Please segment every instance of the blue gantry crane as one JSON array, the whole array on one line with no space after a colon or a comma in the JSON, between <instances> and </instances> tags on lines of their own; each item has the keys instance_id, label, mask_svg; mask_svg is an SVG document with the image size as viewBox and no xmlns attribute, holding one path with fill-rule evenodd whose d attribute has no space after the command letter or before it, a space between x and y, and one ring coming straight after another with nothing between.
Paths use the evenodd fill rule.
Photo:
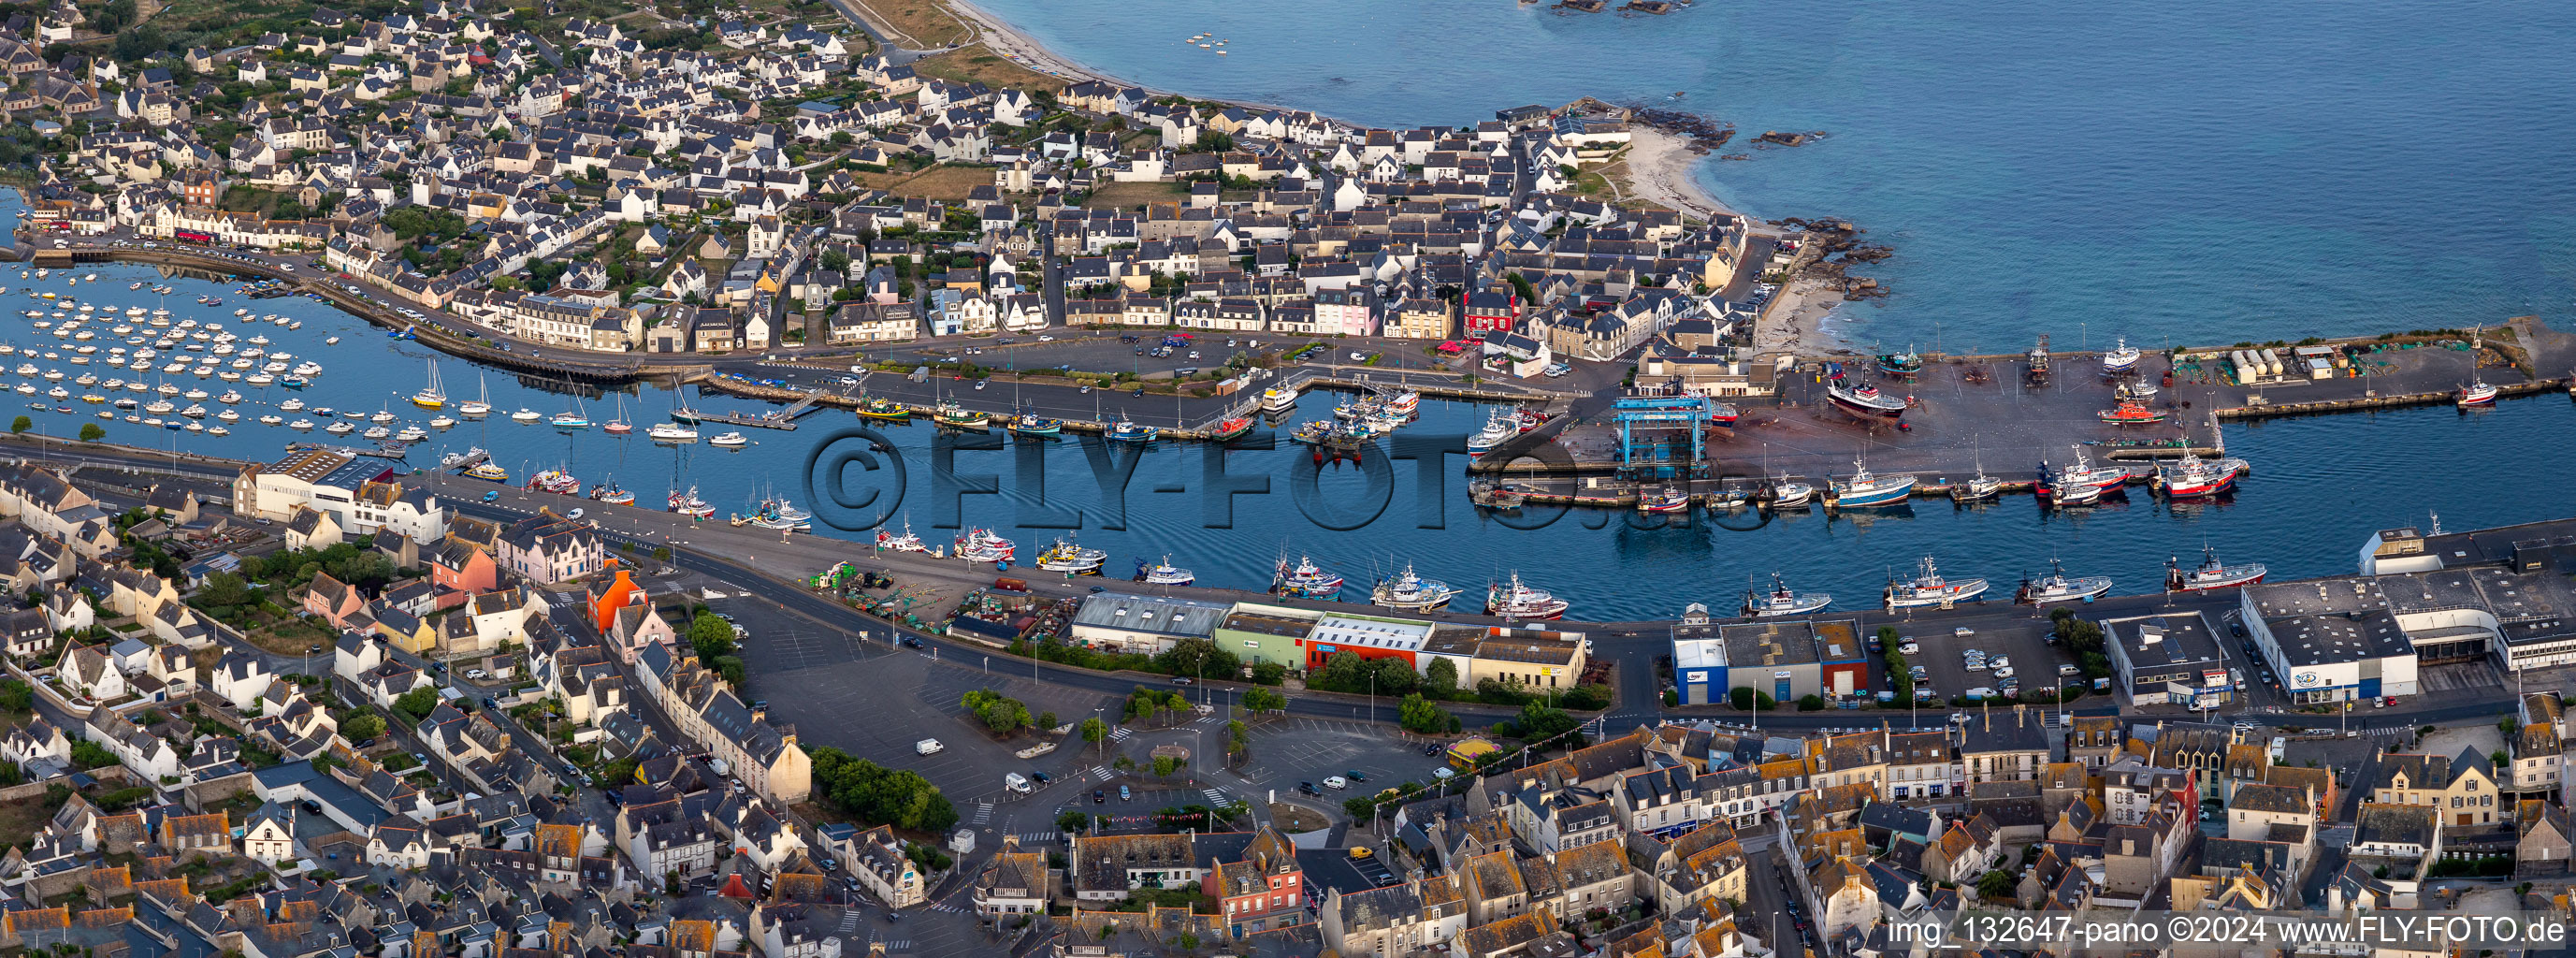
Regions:
<instances>
[{"instance_id":1,"label":"blue gantry crane","mask_svg":"<svg viewBox=\"0 0 2576 958\"><path fill-rule=\"evenodd\" d=\"M1703 477L1705 473L1703 431L1710 415L1709 401L1702 396L1629 397L1614 401L1613 416L1620 430L1620 476L1634 480L1650 480ZM1688 458L1680 458L1686 443Z\"/></svg>"}]
</instances>

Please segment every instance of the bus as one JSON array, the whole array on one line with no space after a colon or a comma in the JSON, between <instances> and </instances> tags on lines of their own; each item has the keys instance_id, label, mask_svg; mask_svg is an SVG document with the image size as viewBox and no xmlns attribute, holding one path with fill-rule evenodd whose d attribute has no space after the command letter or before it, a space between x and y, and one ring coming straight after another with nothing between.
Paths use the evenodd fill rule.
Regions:
<instances>
[{"instance_id":1,"label":"bus","mask_svg":"<svg viewBox=\"0 0 2576 958\"><path fill-rule=\"evenodd\" d=\"M186 230L175 230L172 237L178 241L198 244L202 245L211 244L214 238L211 234L203 232Z\"/></svg>"}]
</instances>

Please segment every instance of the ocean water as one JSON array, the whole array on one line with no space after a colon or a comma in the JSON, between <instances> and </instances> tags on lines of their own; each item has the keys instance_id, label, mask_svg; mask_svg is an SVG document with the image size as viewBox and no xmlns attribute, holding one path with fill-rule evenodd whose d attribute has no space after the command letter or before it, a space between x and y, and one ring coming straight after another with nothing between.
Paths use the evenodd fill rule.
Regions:
<instances>
[{"instance_id":1,"label":"ocean water","mask_svg":"<svg viewBox=\"0 0 2576 958\"><path fill-rule=\"evenodd\" d=\"M2044 332L2061 348L2103 344L2113 334L2154 346L2480 324L2533 313L2564 329L2576 315L2576 139L2576 6L2486 0L2072 5L2021 0L1979 3L1700 4L1669 16L1568 14L1510 0L1237 4L1212 0L976 0L1068 58L1128 81L1198 96L1288 105L1371 125L1468 124L1522 103L1560 105L1582 96L1684 108L1738 124L1745 162L1706 161L1697 175L1719 198L1758 217L1847 216L1896 249L1895 259L1864 269L1896 291L1886 302L1844 307L1834 328L1858 344L2015 352ZM1830 133L1805 148L1750 150L1747 139L1767 129ZM1183 41L1203 30L1230 41L1222 58Z\"/></svg>"}]
</instances>

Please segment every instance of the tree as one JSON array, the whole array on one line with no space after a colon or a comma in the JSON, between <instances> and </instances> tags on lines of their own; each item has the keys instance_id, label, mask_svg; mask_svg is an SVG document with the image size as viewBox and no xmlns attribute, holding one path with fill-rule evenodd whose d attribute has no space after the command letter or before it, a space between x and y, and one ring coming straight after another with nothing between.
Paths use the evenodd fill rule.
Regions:
<instances>
[{"instance_id":1,"label":"tree","mask_svg":"<svg viewBox=\"0 0 2576 958\"><path fill-rule=\"evenodd\" d=\"M412 717L415 722L424 718L435 709L439 701L438 693L435 687L424 685L395 699L395 706L399 711Z\"/></svg>"},{"instance_id":2,"label":"tree","mask_svg":"<svg viewBox=\"0 0 2576 958\"><path fill-rule=\"evenodd\" d=\"M1242 721L1229 721L1226 726L1227 740L1227 750L1230 755L1240 757L1248 754L1250 745L1248 728Z\"/></svg>"},{"instance_id":3,"label":"tree","mask_svg":"<svg viewBox=\"0 0 2576 958\"><path fill-rule=\"evenodd\" d=\"M22 415L15 418L11 428L12 434L21 434L31 429L34 423L30 417Z\"/></svg>"},{"instance_id":4,"label":"tree","mask_svg":"<svg viewBox=\"0 0 2576 958\"><path fill-rule=\"evenodd\" d=\"M1399 704L1399 716L1401 728L1421 734L1443 734L1457 730L1462 725L1456 717L1428 701L1416 692L1403 697Z\"/></svg>"},{"instance_id":5,"label":"tree","mask_svg":"<svg viewBox=\"0 0 2576 958\"><path fill-rule=\"evenodd\" d=\"M1327 658L1325 667L1311 684L1338 691L1364 690L1366 685L1365 660L1357 653L1340 649Z\"/></svg>"},{"instance_id":6,"label":"tree","mask_svg":"<svg viewBox=\"0 0 2576 958\"><path fill-rule=\"evenodd\" d=\"M978 689L963 693L959 704L975 713L993 733L1006 735L1028 726L1030 715L1024 704L988 689Z\"/></svg>"},{"instance_id":7,"label":"tree","mask_svg":"<svg viewBox=\"0 0 2576 958\"><path fill-rule=\"evenodd\" d=\"M1455 695L1459 676L1456 665L1446 656L1435 658L1426 668L1421 681L1423 691L1430 697L1446 699Z\"/></svg>"},{"instance_id":8,"label":"tree","mask_svg":"<svg viewBox=\"0 0 2576 958\"><path fill-rule=\"evenodd\" d=\"M106 431L96 423L85 423L79 432L78 437L81 442L94 442L104 437Z\"/></svg>"},{"instance_id":9,"label":"tree","mask_svg":"<svg viewBox=\"0 0 2576 958\"><path fill-rule=\"evenodd\" d=\"M75 765L83 771L117 764L119 759L95 742L83 739L72 743L72 757Z\"/></svg>"},{"instance_id":10,"label":"tree","mask_svg":"<svg viewBox=\"0 0 2576 958\"><path fill-rule=\"evenodd\" d=\"M1760 692L1750 687L1736 687L1730 694L1731 704L1738 710L1747 711L1772 710L1776 705L1769 695Z\"/></svg>"},{"instance_id":11,"label":"tree","mask_svg":"<svg viewBox=\"0 0 2576 958\"><path fill-rule=\"evenodd\" d=\"M1287 703L1284 695L1272 689L1257 687L1246 689L1241 698L1241 708L1252 714L1258 715L1264 713L1284 710Z\"/></svg>"},{"instance_id":12,"label":"tree","mask_svg":"<svg viewBox=\"0 0 2576 958\"><path fill-rule=\"evenodd\" d=\"M933 785L914 771L889 769L826 746L812 751L812 779L815 798L826 807L861 820L868 825L883 824L910 831L945 832L959 820L952 803Z\"/></svg>"},{"instance_id":13,"label":"tree","mask_svg":"<svg viewBox=\"0 0 2576 958\"><path fill-rule=\"evenodd\" d=\"M710 612L701 612L692 621L687 634L690 645L702 661L711 661L718 657L731 654L737 646L732 624Z\"/></svg>"},{"instance_id":14,"label":"tree","mask_svg":"<svg viewBox=\"0 0 2576 958\"><path fill-rule=\"evenodd\" d=\"M1153 774L1158 778L1168 778L1179 768L1179 760L1173 755L1158 755L1153 758L1151 769Z\"/></svg>"},{"instance_id":15,"label":"tree","mask_svg":"<svg viewBox=\"0 0 2576 958\"><path fill-rule=\"evenodd\" d=\"M247 604L251 598L246 581L238 573L226 571L209 574L195 597L201 603L220 610Z\"/></svg>"},{"instance_id":16,"label":"tree","mask_svg":"<svg viewBox=\"0 0 2576 958\"><path fill-rule=\"evenodd\" d=\"M2018 878L2014 873L1999 869L1992 869L1977 878L1976 886L1978 894L1988 902L2000 902L2013 900L2017 894Z\"/></svg>"},{"instance_id":17,"label":"tree","mask_svg":"<svg viewBox=\"0 0 2576 958\"><path fill-rule=\"evenodd\" d=\"M1209 639L1192 637L1177 640L1172 648L1156 656L1156 666L1165 672L1177 676L1196 676L1212 674L1229 679L1240 674L1241 664L1239 657L1219 647Z\"/></svg>"},{"instance_id":18,"label":"tree","mask_svg":"<svg viewBox=\"0 0 2576 958\"><path fill-rule=\"evenodd\" d=\"M16 713L30 712L33 706L33 688L25 682L14 678L0 679L0 710Z\"/></svg>"},{"instance_id":19,"label":"tree","mask_svg":"<svg viewBox=\"0 0 2576 958\"><path fill-rule=\"evenodd\" d=\"M1059 723L1057 714L1051 710L1039 714L1035 721L1035 727L1044 730L1051 730L1057 727Z\"/></svg>"},{"instance_id":20,"label":"tree","mask_svg":"<svg viewBox=\"0 0 2576 958\"><path fill-rule=\"evenodd\" d=\"M1552 707L1540 702L1531 702L1524 706L1512 722L1523 740L1533 742L1545 740L1580 727L1581 722L1562 709Z\"/></svg>"},{"instance_id":21,"label":"tree","mask_svg":"<svg viewBox=\"0 0 2576 958\"><path fill-rule=\"evenodd\" d=\"M371 711L355 713L339 722L339 731L341 736L353 742L376 738L384 733L386 726L383 718Z\"/></svg>"},{"instance_id":22,"label":"tree","mask_svg":"<svg viewBox=\"0 0 2576 958\"><path fill-rule=\"evenodd\" d=\"M1109 734L1108 724L1095 715L1082 721L1079 727L1079 734L1086 743L1098 745L1106 740Z\"/></svg>"}]
</instances>

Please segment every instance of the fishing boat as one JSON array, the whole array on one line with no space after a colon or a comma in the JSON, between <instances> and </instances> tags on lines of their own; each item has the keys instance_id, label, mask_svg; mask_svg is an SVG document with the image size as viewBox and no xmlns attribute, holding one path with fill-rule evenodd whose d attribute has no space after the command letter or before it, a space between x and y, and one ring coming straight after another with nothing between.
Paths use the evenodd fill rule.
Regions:
<instances>
[{"instance_id":1,"label":"fishing boat","mask_svg":"<svg viewBox=\"0 0 2576 958\"><path fill-rule=\"evenodd\" d=\"M1345 420L1360 420L1376 414L1380 409L1382 404L1375 397L1363 397L1358 399L1343 402L1336 405L1333 412L1335 418Z\"/></svg>"},{"instance_id":2,"label":"fishing boat","mask_svg":"<svg viewBox=\"0 0 2576 958\"><path fill-rule=\"evenodd\" d=\"M1060 434L1064 425L1061 420L1036 416L1032 414L1021 414L1013 419L1009 427L1011 431L1022 435L1043 436L1054 436Z\"/></svg>"},{"instance_id":3,"label":"fishing boat","mask_svg":"<svg viewBox=\"0 0 2576 958\"><path fill-rule=\"evenodd\" d=\"M2178 557L2168 557L2167 592L2207 591L2230 588L2259 583L2267 573L2265 566L2257 564L2224 565L2218 558L2213 547L2204 546L2204 562L2194 569L2186 570L2179 565Z\"/></svg>"},{"instance_id":4,"label":"fishing boat","mask_svg":"<svg viewBox=\"0 0 2576 958\"><path fill-rule=\"evenodd\" d=\"M1666 514L1686 512L1691 504L1691 495L1677 488L1669 486L1650 491L1641 491L1637 504L1638 512L1645 514Z\"/></svg>"},{"instance_id":5,"label":"fishing boat","mask_svg":"<svg viewBox=\"0 0 2576 958\"><path fill-rule=\"evenodd\" d=\"M1861 459L1855 458L1855 472L1846 480L1830 482L1833 497L1832 504L1844 508L1876 507L1900 504L1906 500L1917 481L1913 476L1878 477L1868 471Z\"/></svg>"},{"instance_id":6,"label":"fishing boat","mask_svg":"<svg viewBox=\"0 0 2576 958\"><path fill-rule=\"evenodd\" d=\"M492 408L488 400L488 386L478 374L478 398L463 401L459 404L458 413L470 417L476 417L488 414Z\"/></svg>"},{"instance_id":7,"label":"fishing boat","mask_svg":"<svg viewBox=\"0 0 2576 958\"><path fill-rule=\"evenodd\" d=\"M699 435L695 428L685 425L673 423L659 423L648 428L648 437L654 441L673 442L692 442L697 440Z\"/></svg>"},{"instance_id":8,"label":"fishing boat","mask_svg":"<svg viewBox=\"0 0 2576 958\"><path fill-rule=\"evenodd\" d=\"M1337 599L1345 584L1344 578L1319 567L1310 557L1302 556L1293 566L1283 557L1277 561L1270 592L1286 597L1330 600Z\"/></svg>"},{"instance_id":9,"label":"fishing boat","mask_svg":"<svg viewBox=\"0 0 2576 958\"><path fill-rule=\"evenodd\" d=\"M2115 347L2104 354L2102 361L2102 368L2105 373L2118 373L2127 371L2137 366L2142 356L2141 351L2126 345L2124 336L2115 340Z\"/></svg>"},{"instance_id":10,"label":"fishing boat","mask_svg":"<svg viewBox=\"0 0 2576 958\"><path fill-rule=\"evenodd\" d=\"M2170 417L2168 412L2151 408L2138 401L2130 399L2119 399L2113 409L2096 412L2101 422L2116 425L2152 425L2164 422Z\"/></svg>"},{"instance_id":11,"label":"fishing boat","mask_svg":"<svg viewBox=\"0 0 2576 958\"><path fill-rule=\"evenodd\" d=\"M1519 435L1516 421L1499 410L1489 415L1484 427L1476 434L1468 439L1466 445L1468 454L1472 457L1479 457L1496 446Z\"/></svg>"},{"instance_id":12,"label":"fishing boat","mask_svg":"<svg viewBox=\"0 0 2576 958\"><path fill-rule=\"evenodd\" d=\"M737 431L727 431L707 440L710 445L718 447L731 448L741 447L748 444L747 437Z\"/></svg>"},{"instance_id":13,"label":"fishing boat","mask_svg":"<svg viewBox=\"0 0 2576 958\"><path fill-rule=\"evenodd\" d=\"M1035 559L1035 565L1042 570L1072 574L1098 574L1107 557L1105 551L1080 545L1065 537L1059 536L1055 541L1040 552Z\"/></svg>"},{"instance_id":14,"label":"fishing boat","mask_svg":"<svg viewBox=\"0 0 2576 958\"><path fill-rule=\"evenodd\" d=\"M587 494L588 498L605 504L622 505L630 505L637 499L632 492L624 489L611 481L592 486Z\"/></svg>"},{"instance_id":15,"label":"fishing boat","mask_svg":"<svg viewBox=\"0 0 2576 958\"><path fill-rule=\"evenodd\" d=\"M2058 507L2089 506L2099 502L2106 493L2103 487L2083 484L2042 487L2043 499L2049 504Z\"/></svg>"},{"instance_id":16,"label":"fishing boat","mask_svg":"<svg viewBox=\"0 0 2576 958\"><path fill-rule=\"evenodd\" d=\"M1783 576L1775 571L1770 589L1749 589L1745 594L1742 606L1742 613L1753 618L1802 615L1819 611L1830 605L1831 595L1823 593L1800 593L1787 587Z\"/></svg>"},{"instance_id":17,"label":"fishing boat","mask_svg":"<svg viewBox=\"0 0 2576 958\"><path fill-rule=\"evenodd\" d=\"M875 548L880 551L927 553L929 549L922 539L911 531L907 519L903 533L897 535L881 528L875 538Z\"/></svg>"},{"instance_id":18,"label":"fishing boat","mask_svg":"<svg viewBox=\"0 0 2576 958\"><path fill-rule=\"evenodd\" d=\"M1409 562L1397 577L1380 581L1372 591L1372 603L1378 606L1405 611L1422 612L1435 611L1443 608L1462 591L1443 582L1419 577Z\"/></svg>"},{"instance_id":19,"label":"fishing boat","mask_svg":"<svg viewBox=\"0 0 2576 958\"><path fill-rule=\"evenodd\" d=\"M907 420L911 414L910 409L892 400L880 397L866 399L856 410L858 416L865 418L892 421Z\"/></svg>"},{"instance_id":20,"label":"fishing boat","mask_svg":"<svg viewBox=\"0 0 2576 958\"><path fill-rule=\"evenodd\" d=\"M2101 576L2069 577L2060 562L2053 559L2051 563L2052 572L2036 580L2025 577L2016 592L2014 603L2039 606L2057 602L2089 602L2107 593L2113 584L2110 578Z\"/></svg>"},{"instance_id":21,"label":"fishing boat","mask_svg":"<svg viewBox=\"0 0 2576 958\"><path fill-rule=\"evenodd\" d=\"M1262 396L1261 410L1266 413L1279 414L1293 411L1299 396L1298 390L1292 386L1279 386L1265 389Z\"/></svg>"},{"instance_id":22,"label":"fishing boat","mask_svg":"<svg viewBox=\"0 0 2576 958\"><path fill-rule=\"evenodd\" d=\"M1471 503L1479 507L1508 511L1519 509L1528 500L1528 491L1518 486L1486 479L1474 479L1469 483L1469 492Z\"/></svg>"},{"instance_id":23,"label":"fishing boat","mask_svg":"<svg viewBox=\"0 0 2576 958\"><path fill-rule=\"evenodd\" d=\"M1138 569L1135 580L1150 585L1163 585L1186 586L1194 584L1195 577L1192 571L1174 566L1167 555L1158 563L1148 564L1143 559L1138 560Z\"/></svg>"},{"instance_id":24,"label":"fishing boat","mask_svg":"<svg viewBox=\"0 0 2576 958\"><path fill-rule=\"evenodd\" d=\"M1834 405L1853 415L1865 418L1900 419L1908 408L1905 401L1885 395L1874 386L1848 387L1840 383L1832 383L1827 386L1828 399Z\"/></svg>"},{"instance_id":25,"label":"fishing boat","mask_svg":"<svg viewBox=\"0 0 2576 958\"><path fill-rule=\"evenodd\" d=\"M411 402L416 406L427 409L443 409L448 398L443 389L435 362L431 360L428 364L428 369L426 385L411 396Z\"/></svg>"},{"instance_id":26,"label":"fishing boat","mask_svg":"<svg viewBox=\"0 0 2576 958\"><path fill-rule=\"evenodd\" d=\"M509 477L505 470L490 462L483 462L467 468L462 475L469 478L499 483L508 483ZM296 428L310 428L310 423L298 419L303 425Z\"/></svg>"},{"instance_id":27,"label":"fishing boat","mask_svg":"<svg viewBox=\"0 0 2576 958\"><path fill-rule=\"evenodd\" d=\"M1739 411L1731 405L1712 401L1708 405L1709 414L1708 419L1712 424L1732 426L1739 420Z\"/></svg>"},{"instance_id":28,"label":"fishing boat","mask_svg":"<svg viewBox=\"0 0 2576 958\"><path fill-rule=\"evenodd\" d=\"M577 479L567 472L560 469L551 469L535 473L524 487L529 491L550 493L561 495L573 495L581 492L581 486Z\"/></svg>"},{"instance_id":29,"label":"fishing boat","mask_svg":"<svg viewBox=\"0 0 2576 958\"><path fill-rule=\"evenodd\" d=\"M1398 392L1384 404L1385 411L1394 415L1409 419L1417 414L1421 397L1417 390L1405 389Z\"/></svg>"},{"instance_id":30,"label":"fishing boat","mask_svg":"<svg viewBox=\"0 0 2576 958\"><path fill-rule=\"evenodd\" d=\"M1248 417L1232 417L1221 421L1214 425L1207 437L1210 441L1219 442L1229 441L1245 435L1252 429L1253 420Z\"/></svg>"},{"instance_id":31,"label":"fishing boat","mask_svg":"<svg viewBox=\"0 0 2576 958\"><path fill-rule=\"evenodd\" d=\"M954 556L970 562L982 562L1002 563L1010 561L1015 554L1015 543L987 529L974 527L954 540Z\"/></svg>"},{"instance_id":32,"label":"fishing boat","mask_svg":"<svg viewBox=\"0 0 2576 958\"><path fill-rule=\"evenodd\" d=\"M700 497L697 489L693 484L684 491L672 491L666 498L666 510L702 520L712 517L715 509Z\"/></svg>"},{"instance_id":33,"label":"fishing boat","mask_svg":"<svg viewBox=\"0 0 2576 958\"><path fill-rule=\"evenodd\" d=\"M2232 491L2240 472L2241 461L2229 459L2210 460L2187 454L2182 458L2160 468L2157 477L2160 486L2169 499L2205 498Z\"/></svg>"},{"instance_id":34,"label":"fishing boat","mask_svg":"<svg viewBox=\"0 0 2576 958\"><path fill-rule=\"evenodd\" d=\"M1899 581L1891 577L1884 596L1885 606L1889 611L1908 608L1942 607L1976 598L1987 590L1989 584L1982 578L1948 580L1940 575L1932 558L1927 556L1919 560L1917 575L1911 580Z\"/></svg>"},{"instance_id":35,"label":"fishing boat","mask_svg":"<svg viewBox=\"0 0 2576 958\"><path fill-rule=\"evenodd\" d=\"M1109 429L1107 436L1111 441L1138 443L1150 443L1158 437L1160 431L1154 427L1139 425L1129 420L1122 414L1121 419Z\"/></svg>"},{"instance_id":36,"label":"fishing boat","mask_svg":"<svg viewBox=\"0 0 2576 958\"><path fill-rule=\"evenodd\" d=\"M2106 491L2123 487L2129 482L2130 474L2126 469L2107 465L2096 467L2090 463L2082 448L2078 446L2073 465L2052 471L2044 461L2041 470L2045 484L2042 494L2056 495L2058 491L2078 486L2090 486Z\"/></svg>"},{"instance_id":37,"label":"fishing boat","mask_svg":"<svg viewBox=\"0 0 2576 958\"><path fill-rule=\"evenodd\" d=\"M1911 376L1920 372L1924 366L1923 359L1910 348L1905 351L1874 356L1874 364L1880 372L1893 376Z\"/></svg>"},{"instance_id":38,"label":"fishing boat","mask_svg":"<svg viewBox=\"0 0 2576 958\"><path fill-rule=\"evenodd\" d=\"M1562 618L1569 604L1547 592L1524 584L1516 571L1510 574L1506 582L1490 586L1486 606L1486 614L1504 618L1526 620L1553 620Z\"/></svg>"},{"instance_id":39,"label":"fishing boat","mask_svg":"<svg viewBox=\"0 0 2576 958\"><path fill-rule=\"evenodd\" d=\"M1787 509L1804 507L1813 499L1816 491L1813 486L1787 479L1785 476L1772 483L1773 495L1769 503L1772 509Z\"/></svg>"},{"instance_id":40,"label":"fishing boat","mask_svg":"<svg viewBox=\"0 0 2576 958\"><path fill-rule=\"evenodd\" d=\"M2115 385L2114 400L2127 400L2143 403L2151 402L2160 390L2158 386L2147 382L2122 380Z\"/></svg>"},{"instance_id":41,"label":"fishing boat","mask_svg":"<svg viewBox=\"0 0 2576 958\"><path fill-rule=\"evenodd\" d=\"M1951 491L1955 501L1962 502L1980 501L1993 498L1999 495L2002 485L2001 481L1982 472L1981 451L1976 457L1976 472L1972 477L1953 486Z\"/></svg>"},{"instance_id":42,"label":"fishing boat","mask_svg":"<svg viewBox=\"0 0 2576 958\"><path fill-rule=\"evenodd\" d=\"M989 414L967 409L952 401L940 403L933 412L933 419L938 425L958 429L985 430L990 424Z\"/></svg>"},{"instance_id":43,"label":"fishing boat","mask_svg":"<svg viewBox=\"0 0 2576 958\"><path fill-rule=\"evenodd\" d=\"M2498 388L2481 380L2477 380L2460 388L2456 395L2456 405L2463 408L2493 405L2498 397Z\"/></svg>"}]
</instances>

